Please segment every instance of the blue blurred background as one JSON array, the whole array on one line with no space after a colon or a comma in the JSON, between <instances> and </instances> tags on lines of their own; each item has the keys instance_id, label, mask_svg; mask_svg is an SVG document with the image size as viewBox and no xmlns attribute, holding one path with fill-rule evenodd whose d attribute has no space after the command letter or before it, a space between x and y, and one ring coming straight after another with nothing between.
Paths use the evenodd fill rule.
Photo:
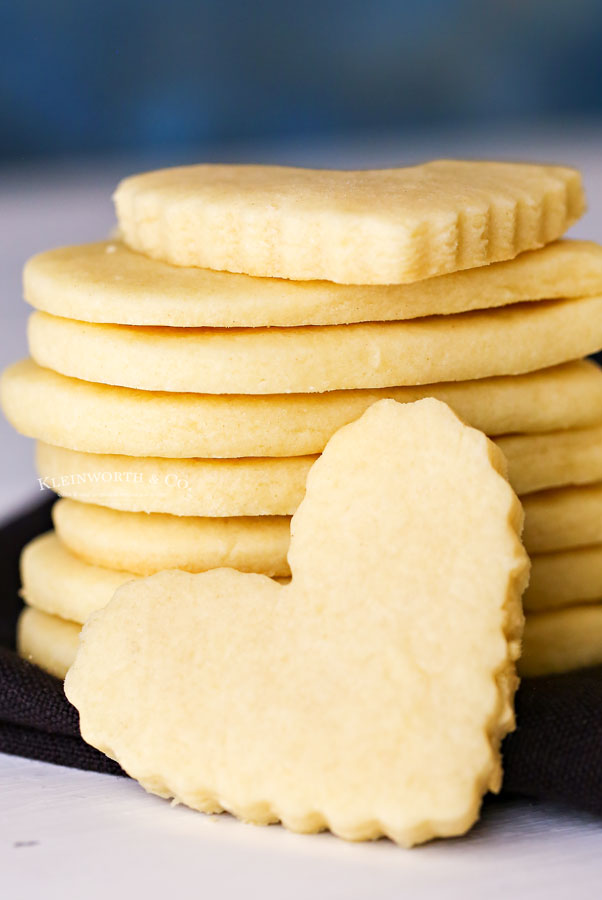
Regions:
<instances>
[{"instance_id":1,"label":"blue blurred background","mask_svg":"<svg viewBox=\"0 0 602 900\"><path fill-rule=\"evenodd\" d=\"M333 0L294 2L286 0L159 0L3 0L0 15L0 159L9 161L104 153L132 153L142 158L207 155L226 145L257 140L388 132L402 135L424 129L553 120L602 118L602 2L595 0Z\"/></svg>"}]
</instances>

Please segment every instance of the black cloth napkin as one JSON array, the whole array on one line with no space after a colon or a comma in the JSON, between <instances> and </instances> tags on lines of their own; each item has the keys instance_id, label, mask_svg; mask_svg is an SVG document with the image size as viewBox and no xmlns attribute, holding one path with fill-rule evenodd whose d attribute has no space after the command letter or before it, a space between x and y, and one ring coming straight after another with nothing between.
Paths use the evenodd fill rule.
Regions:
<instances>
[{"instance_id":1,"label":"black cloth napkin","mask_svg":"<svg viewBox=\"0 0 602 900\"><path fill-rule=\"evenodd\" d=\"M19 658L14 651L17 619L23 604L20 598L19 558L23 546L34 537L52 528L51 509L56 497L52 494L49 499L35 505L0 527L0 752L26 757L72 767L113 774L125 774L116 763L85 743L80 737L77 711L66 699L61 682L30 663Z\"/></svg>"},{"instance_id":2,"label":"black cloth napkin","mask_svg":"<svg viewBox=\"0 0 602 900\"><path fill-rule=\"evenodd\" d=\"M602 815L602 666L577 672L523 681L516 697L518 729L504 741L504 780L502 793L558 802ZM77 712L66 699L60 682L29 663L18 658L13 649L15 625L20 607L18 559L22 546L34 536L51 527L50 512L52 501L47 501L0 527L0 583L2 590L0 619L0 751L72 767L119 775L125 774L117 764L83 742L79 734Z\"/></svg>"}]
</instances>

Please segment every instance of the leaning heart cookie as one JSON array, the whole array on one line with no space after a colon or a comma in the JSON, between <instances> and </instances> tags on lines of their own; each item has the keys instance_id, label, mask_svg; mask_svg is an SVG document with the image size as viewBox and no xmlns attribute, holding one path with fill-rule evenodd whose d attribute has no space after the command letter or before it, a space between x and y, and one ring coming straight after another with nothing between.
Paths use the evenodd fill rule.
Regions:
<instances>
[{"instance_id":1,"label":"leaning heart cookie","mask_svg":"<svg viewBox=\"0 0 602 900\"><path fill-rule=\"evenodd\" d=\"M512 701L522 619L520 600L529 564L518 537L522 519L520 504L503 476L504 458L482 433L463 425L445 404L428 399L406 406L385 399L335 435L309 474L306 497L293 519L289 559L294 579L285 588L264 577L222 569L199 575L167 571L120 588L111 603L86 624L77 658L66 679L66 694L79 711L83 738L115 759L148 790L210 813L225 810L254 823L281 822L295 831L311 832L326 828L347 839L369 839L384 834L405 845L464 832L476 821L483 792L500 788L500 740L513 726Z\"/></svg>"}]
</instances>

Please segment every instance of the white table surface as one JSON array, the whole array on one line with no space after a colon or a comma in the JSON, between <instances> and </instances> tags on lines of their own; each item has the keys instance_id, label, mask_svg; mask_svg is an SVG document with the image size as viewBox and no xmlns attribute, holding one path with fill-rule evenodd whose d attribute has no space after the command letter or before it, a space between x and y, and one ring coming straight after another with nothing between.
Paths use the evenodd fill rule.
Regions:
<instances>
[{"instance_id":1,"label":"white table surface","mask_svg":"<svg viewBox=\"0 0 602 900\"><path fill-rule=\"evenodd\" d=\"M216 894L222 898L249 896L303 898L413 897L420 898L595 897L602 886L602 822L590 816L543 805L519 801L488 807L480 824L464 839L434 843L407 853L387 841L351 846L328 835L297 836L279 827L257 828L240 824L228 816L207 817L149 796L131 781L0 755L0 887L3 896L20 899L133 897L144 888L146 898ZM25 326L27 311L20 299L20 271L26 257L41 249L102 238L113 224L110 194L119 176L142 167L137 162L110 161L0 171L0 318L0 366L26 355ZM240 148L226 156L248 161L278 161L296 164L358 166L403 164L437 156L456 156L546 160L570 163L584 169L592 209L571 234L602 240L602 130L567 125L559 127L470 135L423 136L417 140L376 139L342 143ZM38 496L30 442L14 434L5 422L0 420L0 518Z\"/></svg>"}]
</instances>

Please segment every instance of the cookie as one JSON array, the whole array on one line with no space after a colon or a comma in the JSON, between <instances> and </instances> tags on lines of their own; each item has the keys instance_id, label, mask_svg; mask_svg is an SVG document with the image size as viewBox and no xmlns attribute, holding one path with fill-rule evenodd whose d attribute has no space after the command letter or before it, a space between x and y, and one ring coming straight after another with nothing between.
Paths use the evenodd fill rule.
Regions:
<instances>
[{"instance_id":1,"label":"cookie","mask_svg":"<svg viewBox=\"0 0 602 900\"><path fill-rule=\"evenodd\" d=\"M602 543L602 483L575 487L559 488L532 494L522 498L525 515L524 543L530 553L543 553Z\"/></svg>"},{"instance_id":2,"label":"cookie","mask_svg":"<svg viewBox=\"0 0 602 900\"><path fill-rule=\"evenodd\" d=\"M166 569L175 568L191 572L201 572L214 568L228 566L244 572L262 573L271 576L286 576L290 574L287 556L290 537L288 517L269 516L246 518L207 518L117 511L71 500L61 500L53 507L53 519L58 537L72 553L90 564L147 575Z\"/></svg>"},{"instance_id":3,"label":"cookie","mask_svg":"<svg viewBox=\"0 0 602 900\"><path fill-rule=\"evenodd\" d=\"M523 650L519 665L520 673L525 677L557 673L602 663L602 606L582 606L566 610L527 616L523 638ZM18 653L23 657L58 678L63 679L75 660L81 631L81 623L66 620L27 606L20 615L17 633Z\"/></svg>"},{"instance_id":4,"label":"cookie","mask_svg":"<svg viewBox=\"0 0 602 900\"><path fill-rule=\"evenodd\" d=\"M176 483L165 485L165 478L184 480L187 472L193 471L197 463L203 468L205 460L173 461L85 454L39 443L37 450L37 464L43 484L63 497L76 501L81 520L74 529L73 548L78 553L78 540L90 543L110 541L104 552L111 567L118 568L111 536L93 535L102 514L114 515L114 524L129 521L132 536L139 531L148 513L158 513L151 518L158 543L168 539L169 520L180 517L200 516L206 538L211 530L212 517L230 515L237 524L241 544L236 550L250 560L248 570L268 574L288 574L283 571L267 571L272 567L283 567L288 547L290 515L266 511L261 515L244 516L234 511L245 509L249 499L238 497L231 490L214 491L213 498L201 495L187 496L187 488ZM521 496L526 518L523 539L528 552L537 554L602 543L602 483L590 485L552 489ZM305 494L305 481L300 479L295 489L289 484L288 495L292 500L296 492L297 501L288 512L293 513ZM89 537L83 537L83 517L87 517ZM214 537L217 541L222 526L215 524ZM82 530L81 538L76 537L78 528ZM153 478L158 478L159 485L151 483ZM264 554L256 549L263 544ZM273 505L272 510L286 508ZM249 502L255 502L253 493Z\"/></svg>"},{"instance_id":5,"label":"cookie","mask_svg":"<svg viewBox=\"0 0 602 900\"><path fill-rule=\"evenodd\" d=\"M266 394L412 385L519 374L585 356L602 348L602 296L516 305L488 311L396 322L275 329L188 329L91 324L34 311L29 320L28 335L31 355L39 365L84 380L154 391Z\"/></svg>"},{"instance_id":6,"label":"cookie","mask_svg":"<svg viewBox=\"0 0 602 900\"><path fill-rule=\"evenodd\" d=\"M63 545L54 532L47 532L28 543L22 552L20 564L21 569L22 595L27 604L47 614L82 623L95 611L102 608L108 603L118 587L137 577L133 572L116 571L116 566L109 568L91 565L74 555Z\"/></svg>"},{"instance_id":7,"label":"cookie","mask_svg":"<svg viewBox=\"0 0 602 900\"><path fill-rule=\"evenodd\" d=\"M500 436L496 442L507 458L509 469L509 479L518 495L557 486L585 484L602 480L602 425L591 428L566 430L542 434Z\"/></svg>"},{"instance_id":8,"label":"cookie","mask_svg":"<svg viewBox=\"0 0 602 900\"><path fill-rule=\"evenodd\" d=\"M589 666L602 664L602 605L585 605L527 616L523 636L523 651L518 664L522 677L530 677L560 673ZM20 655L59 678L63 679L76 657L81 625L27 607L21 615L18 630L18 646Z\"/></svg>"},{"instance_id":9,"label":"cookie","mask_svg":"<svg viewBox=\"0 0 602 900\"><path fill-rule=\"evenodd\" d=\"M320 452L336 429L358 418L370 404L387 396L400 402L410 402L431 395L448 403L464 420L491 435L585 427L602 421L602 371L593 362L581 361L523 375L415 387L266 396L174 394L146 392L85 382L60 375L24 359L5 371L0 382L3 413L19 432L48 443L86 452L163 457L222 457L295 456Z\"/></svg>"},{"instance_id":10,"label":"cookie","mask_svg":"<svg viewBox=\"0 0 602 900\"><path fill-rule=\"evenodd\" d=\"M49 532L36 538L25 547L21 557L22 594L28 605L49 614L82 624L94 612L106 606L119 586L140 576L138 572L117 570L117 555L107 558L106 547L111 540L109 535L90 535L89 529L93 516L85 520L83 537L75 539L69 528L71 522L63 523L65 517L59 522L61 538L54 532ZM126 524L122 523L118 529L119 535L127 537L131 562L140 565L143 561L147 570L160 571L165 553L153 562L148 554L144 557L144 548L137 544ZM286 557L288 534L286 544L273 568L288 572ZM82 551L81 555L72 552L63 540L64 535L71 540L75 548ZM89 559L107 559L108 565L95 564L81 557L87 554ZM125 563L129 551L121 550L121 560ZM286 575L275 579L283 583L287 580ZM199 558L191 553L191 559ZM183 551L180 544L180 558Z\"/></svg>"},{"instance_id":11,"label":"cookie","mask_svg":"<svg viewBox=\"0 0 602 900\"><path fill-rule=\"evenodd\" d=\"M334 171L265 166L200 165L175 168L135 175L121 182L114 197L119 226L126 243L149 256L180 265L291 279L324 279L339 283L372 284L405 283L507 259L557 239L585 212L585 200L579 172L566 167L440 160L408 168L366 171Z\"/></svg>"},{"instance_id":12,"label":"cookie","mask_svg":"<svg viewBox=\"0 0 602 900\"><path fill-rule=\"evenodd\" d=\"M562 551L533 555L530 581L523 598L523 604L526 611L533 612L588 602L602 601L602 544L592 545Z\"/></svg>"},{"instance_id":13,"label":"cookie","mask_svg":"<svg viewBox=\"0 0 602 900\"><path fill-rule=\"evenodd\" d=\"M501 785L500 740L513 726L514 660L518 652L522 620L520 599L529 564L517 536L521 521L520 504L499 471L505 466L501 453L480 433L463 425L446 406L432 399L405 405L383 400L335 435L309 474L307 495L292 522L291 583L284 588L264 577L222 569L199 575L164 572L118 591L110 604L85 625L78 655L65 681L67 697L78 708L83 739L117 759L146 789L207 812L227 810L250 822L281 822L292 830L310 832L326 828L349 840L371 839L384 834L405 845L466 831L477 818L482 794Z\"/></svg>"},{"instance_id":14,"label":"cookie","mask_svg":"<svg viewBox=\"0 0 602 900\"><path fill-rule=\"evenodd\" d=\"M528 301L602 294L602 247L589 241L558 241L505 262L449 274L408 285L340 285L324 281L297 281L253 277L197 268L175 267L131 251L119 240L48 250L30 259L24 269L24 295L34 308L59 316L90 322L181 327L243 327L325 325L408 319L437 314L449 314Z\"/></svg>"},{"instance_id":15,"label":"cookie","mask_svg":"<svg viewBox=\"0 0 602 900\"><path fill-rule=\"evenodd\" d=\"M81 629L80 625L45 613L33 608L26 607L19 616L17 631L17 649L20 656L43 669L53 676L62 680L75 657Z\"/></svg>"},{"instance_id":16,"label":"cookie","mask_svg":"<svg viewBox=\"0 0 602 900\"><path fill-rule=\"evenodd\" d=\"M304 495L307 475L316 457L223 459L171 459L83 453L38 443L36 457L41 487L80 501L133 512L152 513L170 513L176 516L239 516L254 517L289 515L294 512ZM218 541L229 543L232 538L224 534Z\"/></svg>"},{"instance_id":17,"label":"cookie","mask_svg":"<svg viewBox=\"0 0 602 900\"><path fill-rule=\"evenodd\" d=\"M519 665L520 676L529 677L560 673L596 665L602 664L602 603L579 606L574 606L549 612L534 613L526 617L523 642L523 650Z\"/></svg>"},{"instance_id":18,"label":"cookie","mask_svg":"<svg viewBox=\"0 0 602 900\"><path fill-rule=\"evenodd\" d=\"M195 572L221 565L214 556L199 564L199 548L193 537L199 533L196 519L181 518L165 515L148 515L118 511L70 500L60 500L54 506L53 515L56 532L64 548L91 565L122 570L139 575L149 575L166 568L175 568ZM533 555L529 585L523 597L525 611L538 611L602 599L602 544L551 553ZM279 541L270 562L265 566L265 551L251 558L248 570L268 574L272 572L284 577L290 573L286 556L289 541ZM47 570L42 550L42 540L38 557L40 576L45 581L56 582L55 574ZM79 621L78 615L70 607L68 616ZM57 542L45 536L51 549ZM243 569L240 563L231 562L233 567ZM189 535L191 539L185 542L181 536ZM101 608L105 603L98 602L94 608Z\"/></svg>"},{"instance_id":19,"label":"cookie","mask_svg":"<svg viewBox=\"0 0 602 900\"><path fill-rule=\"evenodd\" d=\"M133 512L156 512L182 516L255 516L292 515L304 496L307 475L316 457L221 459L171 459L83 453L38 443L36 455L41 486L80 501ZM594 482L602 480L602 427L555 432L540 435L519 435L496 439L509 464L509 480L516 492L522 494L560 485Z\"/></svg>"},{"instance_id":20,"label":"cookie","mask_svg":"<svg viewBox=\"0 0 602 900\"><path fill-rule=\"evenodd\" d=\"M170 512L174 516L191 515L190 509L202 509L205 516L225 515L224 510L243 509L242 500L227 490L220 491L219 502L212 506L210 497L185 498L186 486L178 487L177 482L164 485L166 478L183 480L185 472L193 471L197 462L202 469L206 461L169 461L85 454L41 444L37 447L37 464L43 484L55 490L62 496L119 510L135 512ZM535 492L522 497L526 517L524 541L529 553L544 553L576 547L602 543L602 482L589 485L571 486ZM255 519L267 517L276 523L273 527L285 529L286 516L264 513L263 517L248 517L245 530L255 525ZM300 480L296 489L298 501L304 495L304 487ZM288 496L292 499L295 491L289 486ZM158 487L150 481L153 477L158 478Z\"/></svg>"}]
</instances>

